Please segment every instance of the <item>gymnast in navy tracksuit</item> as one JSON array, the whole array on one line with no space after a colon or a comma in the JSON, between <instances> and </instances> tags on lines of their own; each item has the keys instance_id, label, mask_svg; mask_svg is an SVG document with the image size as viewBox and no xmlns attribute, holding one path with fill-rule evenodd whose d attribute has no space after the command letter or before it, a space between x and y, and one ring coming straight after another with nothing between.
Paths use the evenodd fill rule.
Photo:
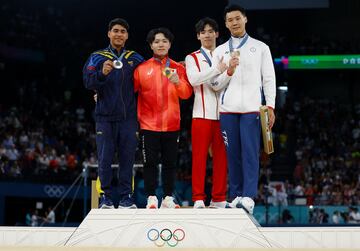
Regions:
<instances>
[{"instance_id":1,"label":"gymnast in navy tracksuit","mask_svg":"<svg viewBox=\"0 0 360 251\"><path fill-rule=\"evenodd\" d=\"M111 21L109 24L108 36L110 40L110 45L106 48L92 53L86 63L83 70L83 78L85 87L96 92L97 98L95 111L96 131L96 138L99 168L99 176L101 184L101 189L103 193L100 198L100 208L114 208L112 200L112 189L111 185L112 177L112 171L111 166L114 156L116 150L119 155L119 171L118 173L120 197L119 208L137 208L132 199L132 183L133 167L137 143L136 134L137 128L136 101L133 84L133 72L137 65L145 59L137 53L124 48L128 35L129 25L125 20L118 18Z\"/></svg>"}]
</instances>

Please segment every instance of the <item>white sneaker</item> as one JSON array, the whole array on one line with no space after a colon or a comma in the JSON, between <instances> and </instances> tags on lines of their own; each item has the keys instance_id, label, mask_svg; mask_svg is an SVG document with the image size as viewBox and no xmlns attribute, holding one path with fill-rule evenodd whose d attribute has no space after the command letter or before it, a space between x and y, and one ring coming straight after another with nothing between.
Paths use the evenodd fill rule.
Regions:
<instances>
[{"instance_id":1,"label":"white sneaker","mask_svg":"<svg viewBox=\"0 0 360 251\"><path fill-rule=\"evenodd\" d=\"M146 209L158 209L158 200L156 196L148 196L147 202Z\"/></svg>"},{"instance_id":2,"label":"white sneaker","mask_svg":"<svg viewBox=\"0 0 360 251\"><path fill-rule=\"evenodd\" d=\"M237 205L241 203L240 202L242 198L243 197L237 197L231 202L226 204L226 208L237 208Z\"/></svg>"},{"instance_id":3,"label":"white sneaker","mask_svg":"<svg viewBox=\"0 0 360 251\"><path fill-rule=\"evenodd\" d=\"M247 213L252 214L253 214L253 210L254 210L255 203L252 198L248 197L243 197L240 201L240 202L237 207L243 208Z\"/></svg>"},{"instance_id":4,"label":"white sneaker","mask_svg":"<svg viewBox=\"0 0 360 251\"><path fill-rule=\"evenodd\" d=\"M205 205L203 200L196 200L193 207L195 209L201 209L205 208Z\"/></svg>"},{"instance_id":5,"label":"white sneaker","mask_svg":"<svg viewBox=\"0 0 360 251\"><path fill-rule=\"evenodd\" d=\"M174 198L171 196L167 196L162 200L161 207L159 208L164 209L169 209L180 208L180 206L174 202Z\"/></svg>"},{"instance_id":6,"label":"white sneaker","mask_svg":"<svg viewBox=\"0 0 360 251\"><path fill-rule=\"evenodd\" d=\"M227 202L225 201L215 202L211 200L209 207L210 208L226 208Z\"/></svg>"}]
</instances>

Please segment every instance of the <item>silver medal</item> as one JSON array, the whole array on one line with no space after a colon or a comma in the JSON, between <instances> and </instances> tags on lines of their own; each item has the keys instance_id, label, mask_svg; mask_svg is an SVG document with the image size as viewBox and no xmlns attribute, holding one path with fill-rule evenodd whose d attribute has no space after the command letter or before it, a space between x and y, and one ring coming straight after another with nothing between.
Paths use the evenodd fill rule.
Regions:
<instances>
[{"instance_id":1,"label":"silver medal","mask_svg":"<svg viewBox=\"0 0 360 251\"><path fill-rule=\"evenodd\" d=\"M114 68L119 69L121 69L123 67L123 63L119 60L114 60L113 63Z\"/></svg>"}]
</instances>

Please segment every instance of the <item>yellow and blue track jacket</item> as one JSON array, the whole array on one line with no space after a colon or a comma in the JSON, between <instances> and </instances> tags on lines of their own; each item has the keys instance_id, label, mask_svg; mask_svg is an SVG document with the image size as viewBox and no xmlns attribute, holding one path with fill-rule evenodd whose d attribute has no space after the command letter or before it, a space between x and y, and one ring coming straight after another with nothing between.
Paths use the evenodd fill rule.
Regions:
<instances>
[{"instance_id":1,"label":"yellow and blue track jacket","mask_svg":"<svg viewBox=\"0 0 360 251\"><path fill-rule=\"evenodd\" d=\"M95 110L95 122L116 121L120 121L132 118L136 119L136 100L134 92L133 75L133 71L140 63L144 61L144 58L136 52L123 48L118 55L114 55L115 50L109 45L107 48L93 52L88 59L83 69L83 78L84 84L87 89L94 90L97 94L97 100ZM123 52L125 52L121 61L123 65L121 69L114 68L106 77L102 72L103 63L107 60L115 61Z\"/></svg>"}]
</instances>

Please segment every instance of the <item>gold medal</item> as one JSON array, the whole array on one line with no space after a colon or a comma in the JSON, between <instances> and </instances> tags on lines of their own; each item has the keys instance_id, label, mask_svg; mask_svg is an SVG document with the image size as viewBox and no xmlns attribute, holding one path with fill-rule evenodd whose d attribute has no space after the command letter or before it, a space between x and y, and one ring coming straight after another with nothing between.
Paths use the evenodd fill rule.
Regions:
<instances>
[{"instance_id":1,"label":"gold medal","mask_svg":"<svg viewBox=\"0 0 360 251\"><path fill-rule=\"evenodd\" d=\"M175 69L169 67L165 67L163 71L163 74L168 78L174 73L176 73L176 69Z\"/></svg>"},{"instance_id":2,"label":"gold medal","mask_svg":"<svg viewBox=\"0 0 360 251\"><path fill-rule=\"evenodd\" d=\"M240 51L239 50L235 50L231 52L231 56L232 58L237 57L241 56L240 55Z\"/></svg>"}]
</instances>

